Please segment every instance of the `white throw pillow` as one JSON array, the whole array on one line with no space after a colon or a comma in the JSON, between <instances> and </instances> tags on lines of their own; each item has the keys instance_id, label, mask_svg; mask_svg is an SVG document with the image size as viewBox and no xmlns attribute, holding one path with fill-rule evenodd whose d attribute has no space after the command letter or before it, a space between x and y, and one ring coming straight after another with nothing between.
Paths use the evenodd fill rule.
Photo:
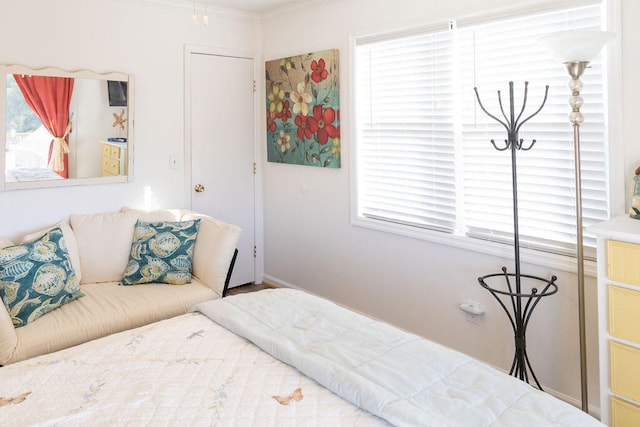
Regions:
<instances>
[{"instance_id":1,"label":"white throw pillow","mask_svg":"<svg viewBox=\"0 0 640 427\"><path fill-rule=\"evenodd\" d=\"M179 221L182 215L181 210L177 209L149 210L145 210L126 207L122 207L121 212L134 213L139 220L146 222L155 222L168 221L172 222Z\"/></svg>"},{"instance_id":2,"label":"white throw pillow","mask_svg":"<svg viewBox=\"0 0 640 427\"><path fill-rule=\"evenodd\" d=\"M3 248L9 246L13 246L14 244L13 242L5 238L0 236L0 248Z\"/></svg>"},{"instance_id":3,"label":"white throw pillow","mask_svg":"<svg viewBox=\"0 0 640 427\"><path fill-rule=\"evenodd\" d=\"M65 221L61 221L50 227L25 235L20 243L21 244L35 240L48 232L52 229L58 227L62 229L67 251L76 276L80 282L82 278L82 272L79 252L75 235L70 226ZM1 241L0 243L0 249L2 246Z\"/></svg>"},{"instance_id":4,"label":"white throw pillow","mask_svg":"<svg viewBox=\"0 0 640 427\"><path fill-rule=\"evenodd\" d=\"M81 283L92 283L120 281L128 261L137 215L133 212L116 212L114 213L107 213L70 216L70 224L75 234L80 256L82 275Z\"/></svg>"}]
</instances>

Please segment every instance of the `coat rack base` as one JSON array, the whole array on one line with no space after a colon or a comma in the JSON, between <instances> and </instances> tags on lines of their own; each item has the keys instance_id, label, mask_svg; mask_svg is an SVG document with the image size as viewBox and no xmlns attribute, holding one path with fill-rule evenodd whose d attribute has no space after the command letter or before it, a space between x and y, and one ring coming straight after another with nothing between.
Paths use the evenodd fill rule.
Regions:
<instances>
[{"instance_id":1,"label":"coat rack base","mask_svg":"<svg viewBox=\"0 0 640 427\"><path fill-rule=\"evenodd\" d=\"M483 276L478 278L480 285L489 291L506 313L512 325L515 343L515 353L509 374L522 380L539 389L543 390L533 370L527 354L526 337L526 331L533 311L542 298L555 294L559 288L556 283L557 277L553 276L549 279L519 273L508 273L506 267L502 267L502 272Z\"/></svg>"}]
</instances>

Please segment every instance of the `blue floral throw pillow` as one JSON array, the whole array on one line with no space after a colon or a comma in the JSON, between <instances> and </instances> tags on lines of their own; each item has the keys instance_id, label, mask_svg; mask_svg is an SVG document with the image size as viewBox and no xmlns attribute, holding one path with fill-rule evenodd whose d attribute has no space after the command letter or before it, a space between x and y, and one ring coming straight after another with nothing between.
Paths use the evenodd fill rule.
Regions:
<instances>
[{"instance_id":1,"label":"blue floral throw pillow","mask_svg":"<svg viewBox=\"0 0 640 427\"><path fill-rule=\"evenodd\" d=\"M163 283L177 285L183 285L191 282L193 252L195 245L200 219L190 220L191 221L173 222L147 222L137 221L135 228L129 261L121 282L122 285L131 285L149 283Z\"/></svg>"},{"instance_id":2,"label":"blue floral throw pillow","mask_svg":"<svg viewBox=\"0 0 640 427\"><path fill-rule=\"evenodd\" d=\"M83 296L78 280L72 266L61 228L55 227L40 237L30 242L15 246L11 246L0 249L0 296L8 310L14 326L20 327L34 321L43 315L60 306Z\"/></svg>"}]
</instances>

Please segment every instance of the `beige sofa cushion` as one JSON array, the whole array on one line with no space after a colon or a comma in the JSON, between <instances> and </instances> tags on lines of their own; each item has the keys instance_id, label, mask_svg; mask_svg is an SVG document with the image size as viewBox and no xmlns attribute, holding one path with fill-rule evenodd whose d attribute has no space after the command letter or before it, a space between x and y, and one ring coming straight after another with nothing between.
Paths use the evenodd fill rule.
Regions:
<instances>
[{"instance_id":1,"label":"beige sofa cushion","mask_svg":"<svg viewBox=\"0 0 640 427\"><path fill-rule=\"evenodd\" d=\"M80 258L75 235L70 226L65 221L61 221L50 227L25 235L20 244L32 241L40 237L53 228L60 227L63 233L64 238L67 250L69 254L70 260L77 278L81 281L82 275Z\"/></svg>"},{"instance_id":2,"label":"beige sofa cushion","mask_svg":"<svg viewBox=\"0 0 640 427\"><path fill-rule=\"evenodd\" d=\"M0 365L2 364L1 360L8 360L11 356L17 344L17 336L9 313L5 308L1 301L0 304ZM0 249L14 245L14 243L6 238L0 237Z\"/></svg>"},{"instance_id":3,"label":"beige sofa cushion","mask_svg":"<svg viewBox=\"0 0 640 427\"><path fill-rule=\"evenodd\" d=\"M201 219L193 257L193 276L206 283L215 291L217 297L222 297L226 276L242 230L236 226L218 220L209 216L188 211L182 216L181 220Z\"/></svg>"},{"instance_id":4,"label":"beige sofa cushion","mask_svg":"<svg viewBox=\"0 0 640 427\"><path fill-rule=\"evenodd\" d=\"M89 284L82 286L84 297L71 302L48 313L40 319L16 330L18 345L8 359L5 354L0 360L0 364L12 363L38 355L55 351L114 333L134 328L160 320L186 313L193 305L216 297L214 290L195 279L189 284L178 286L159 284L147 284L132 286L121 286L116 282Z\"/></svg>"},{"instance_id":5,"label":"beige sofa cushion","mask_svg":"<svg viewBox=\"0 0 640 427\"><path fill-rule=\"evenodd\" d=\"M119 281L126 267L131 247L132 239L137 216L134 212L117 212L113 213L107 213L70 216L70 224L75 234L80 257L82 276L81 284Z\"/></svg>"}]
</instances>

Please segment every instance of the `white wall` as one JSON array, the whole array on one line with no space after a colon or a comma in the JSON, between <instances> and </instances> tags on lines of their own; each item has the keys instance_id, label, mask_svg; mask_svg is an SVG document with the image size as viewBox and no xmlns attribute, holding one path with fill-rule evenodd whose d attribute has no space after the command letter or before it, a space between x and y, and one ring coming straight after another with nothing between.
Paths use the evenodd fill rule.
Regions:
<instances>
[{"instance_id":1,"label":"white wall","mask_svg":"<svg viewBox=\"0 0 640 427\"><path fill-rule=\"evenodd\" d=\"M353 106L349 104L350 36L379 33L440 23L444 29L449 18L460 19L486 13L504 13L517 6L540 5L540 1L490 0L479 2L472 0L429 1L419 0L353 0L324 2L313 7L298 8L266 16L263 20L264 58L268 60L332 48L340 49L342 169L335 170L270 163L265 162L265 280L306 289L375 316L508 370L511 364L513 339L508 321L498 304L477 282L478 276L499 272L503 265L513 270L513 261L453 247L352 226L350 222L350 194ZM535 371L544 386L579 402L580 384L576 275L548 267L523 264L522 272L547 278L556 273L560 289L558 294L540 303L531 322L528 334L528 350ZM599 407L595 278L587 277L587 315L589 390L591 407ZM457 306L467 298L480 302L487 309L478 326L467 321ZM630 180L629 166L640 161L635 134L629 123L624 130L624 140L612 142L634 147L627 150L635 154L625 163L626 180ZM637 113L636 99L639 91L636 85L626 87L625 115ZM632 23L639 17L636 0L624 0L625 22ZM632 78L638 68L638 55L629 45L625 51L634 67L623 74ZM637 39L639 32L628 26L623 36ZM613 182L614 192L620 194L625 182Z\"/></svg>"},{"instance_id":2,"label":"white wall","mask_svg":"<svg viewBox=\"0 0 640 427\"><path fill-rule=\"evenodd\" d=\"M183 65L184 44L193 44L255 52L260 49L259 32L260 26L258 17L209 9L210 26L193 26L191 22L192 9L186 2L184 6L152 5L143 0L62 0L53 2L48 0L3 1L0 17L0 63L25 65L32 68L57 67L66 70L88 69L99 73L116 71L135 75L135 158L134 183L75 187L57 189L8 191L0 193L0 235L16 240L25 233L65 218L70 214L118 210L124 205L140 207L182 207L185 202L184 162L176 170L168 168L170 154L184 155Z\"/></svg>"}]
</instances>

